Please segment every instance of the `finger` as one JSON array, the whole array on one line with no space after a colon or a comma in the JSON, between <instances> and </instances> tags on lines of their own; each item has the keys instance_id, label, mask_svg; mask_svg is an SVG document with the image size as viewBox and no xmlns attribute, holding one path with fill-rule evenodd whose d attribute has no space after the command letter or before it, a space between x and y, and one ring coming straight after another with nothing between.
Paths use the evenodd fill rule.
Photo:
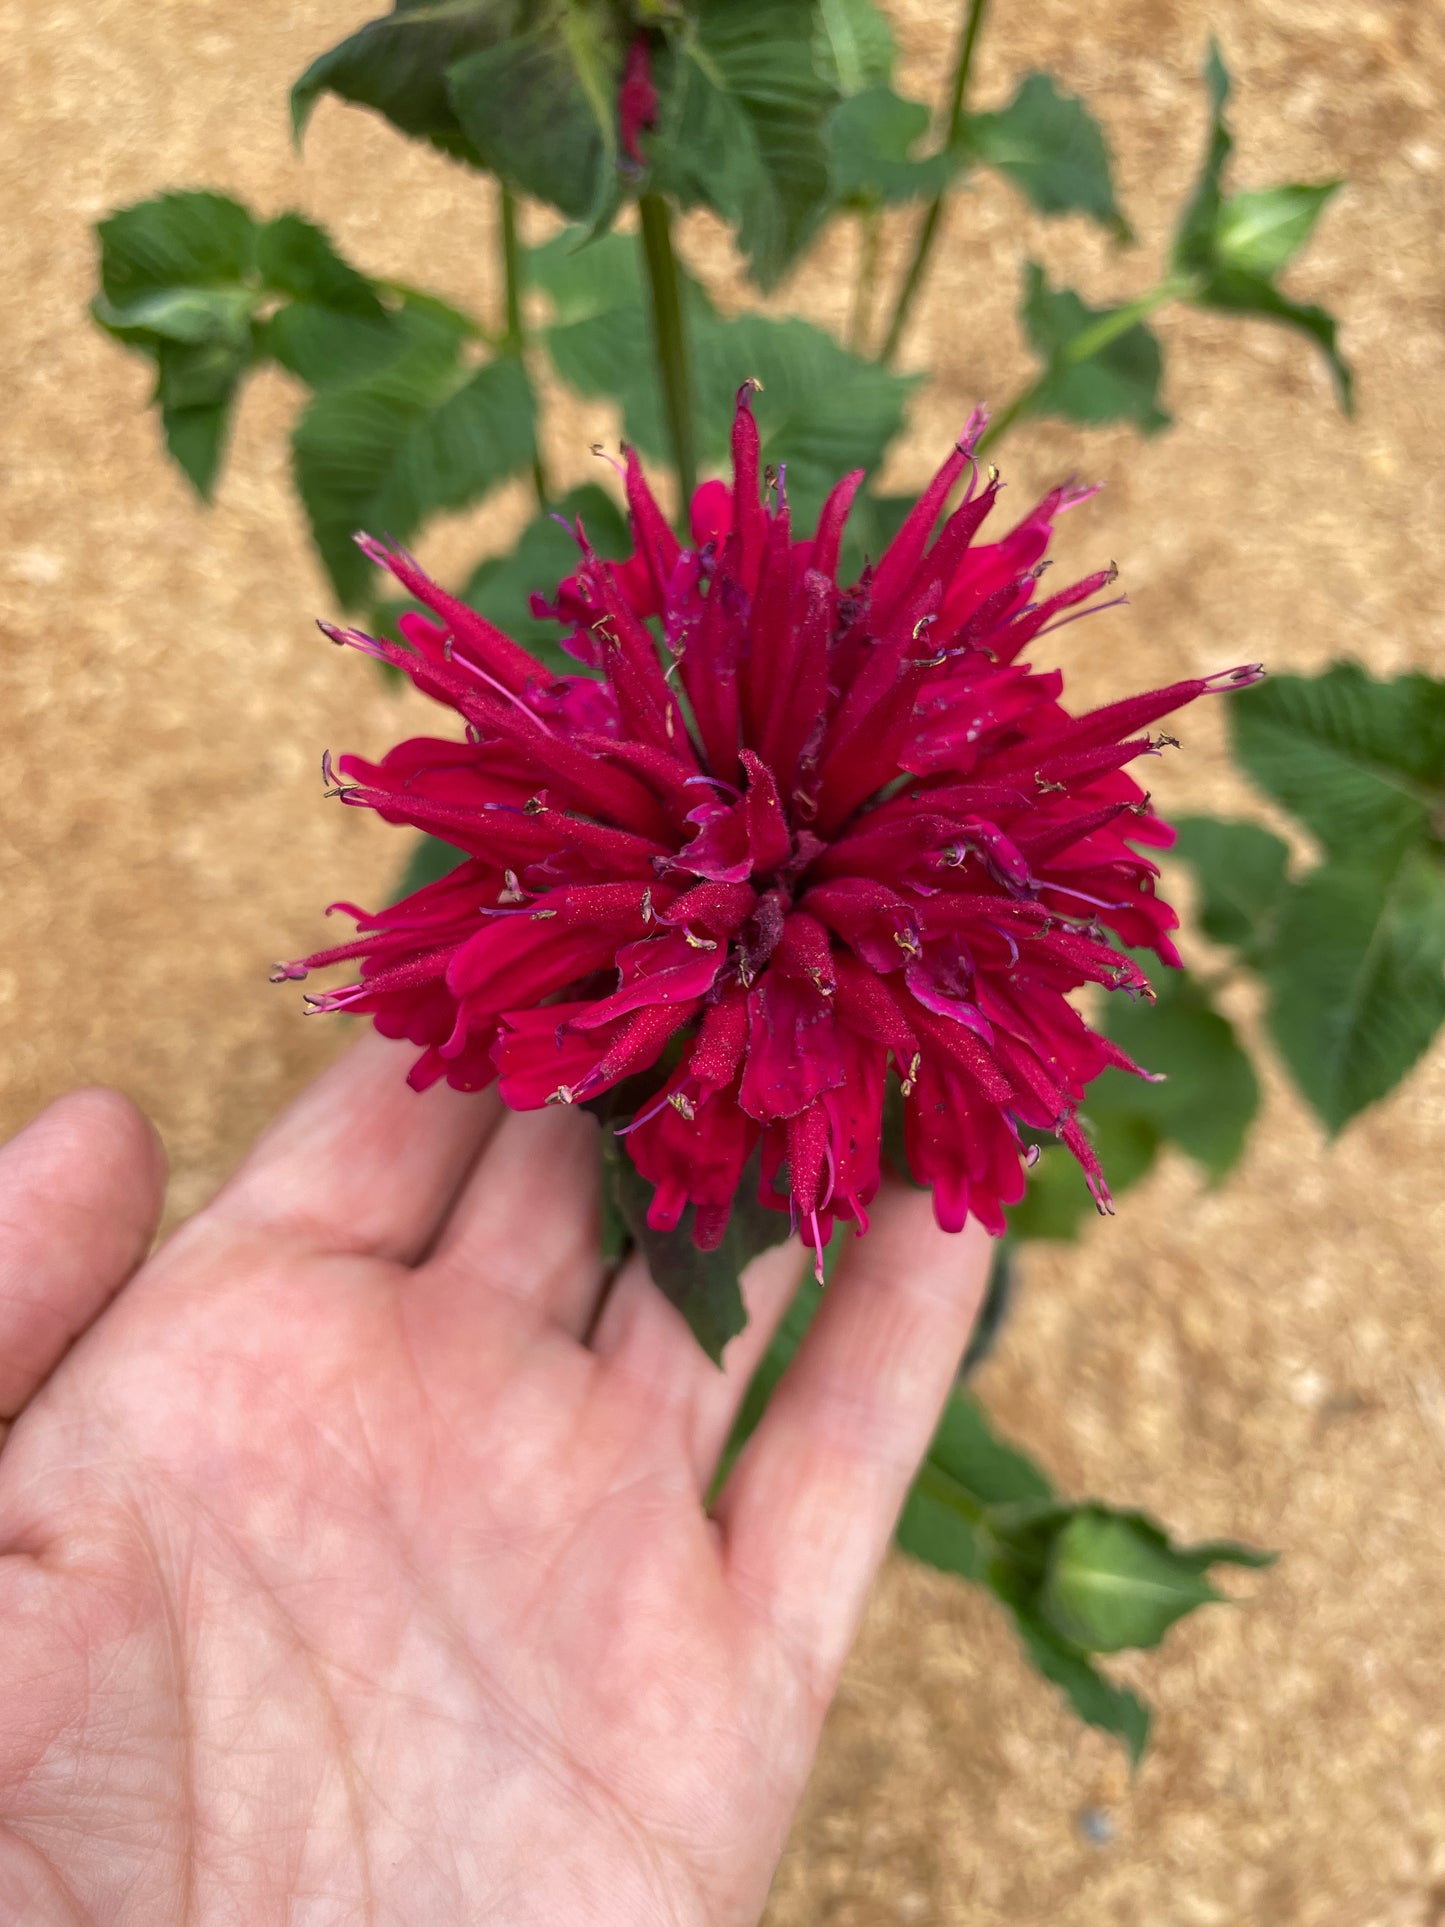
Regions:
<instances>
[{"instance_id":1,"label":"finger","mask_svg":"<svg viewBox=\"0 0 1445 1927\"><path fill-rule=\"evenodd\" d=\"M743 1331L726 1345L721 1369L707 1357L682 1314L655 1285L641 1256L635 1254L621 1270L604 1306L590 1344L612 1374L627 1381L635 1396L653 1406L669 1437L679 1436L701 1490L707 1490L748 1385L800 1283L805 1257L796 1239L755 1257L742 1274L741 1284L748 1321Z\"/></svg>"},{"instance_id":2,"label":"finger","mask_svg":"<svg viewBox=\"0 0 1445 1927\"><path fill-rule=\"evenodd\" d=\"M266 1133L211 1206L212 1212L283 1230L320 1249L413 1261L427 1248L502 1110L496 1092L460 1093L441 1084L418 1094L405 1081L416 1048L369 1031L301 1095Z\"/></svg>"},{"instance_id":3,"label":"finger","mask_svg":"<svg viewBox=\"0 0 1445 1927\"><path fill-rule=\"evenodd\" d=\"M872 1227L843 1256L806 1337L722 1492L714 1515L724 1532L730 1574L741 1595L766 1616L785 1645L826 1695L836 1681L907 1491L933 1433L985 1290L991 1242L974 1220L958 1235L938 1230L928 1197L889 1179L876 1204Z\"/></svg>"},{"instance_id":4,"label":"finger","mask_svg":"<svg viewBox=\"0 0 1445 1927\"><path fill-rule=\"evenodd\" d=\"M51 1373L76 1337L93 1321L145 1255L159 1219L165 1188L165 1156L156 1132L130 1100L112 1089L85 1089L59 1099L0 1151L0 1421L12 1420Z\"/></svg>"},{"instance_id":5,"label":"finger","mask_svg":"<svg viewBox=\"0 0 1445 1927\"><path fill-rule=\"evenodd\" d=\"M564 1105L533 1112L507 1114L474 1167L414 1288L431 1294L436 1307L462 1319L484 1310L487 1292L501 1292L528 1305L538 1316L580 1336L592 1319L605 1280L600 1231L598 1124L594 1117Z\"/></svg>"}]
</instances>

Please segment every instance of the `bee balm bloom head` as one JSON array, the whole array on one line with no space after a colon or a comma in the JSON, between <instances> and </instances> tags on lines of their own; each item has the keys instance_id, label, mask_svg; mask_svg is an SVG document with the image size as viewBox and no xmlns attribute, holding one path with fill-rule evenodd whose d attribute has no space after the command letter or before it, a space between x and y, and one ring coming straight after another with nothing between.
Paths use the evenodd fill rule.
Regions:
<instances>
[{"instance_id":1,"label":"bee balm bloom head","mask_svg":"<svg viewBox=\"0 0 1445 1927\"><path fill-rule=\"evenodd\" d=\"M402 617L403 645L327 631L393 664L458 718L453 736L406 741L377 763L344 758L339 795L466 852L453 873L359 923L358 938L281 973L359 959L358 982L312 998L313 1007L368 1012L380 1030L417 1046L413 1085L499 1086L513 1108L584 1102L647 1072L651 1090L621 1134L653 1192L651 1222L668 1229L692 1203L698 1243L719 1241L749 1160L761 1150L761 1190L819 1250L839 1216L864 1227L881 1172L884 1100L891 1075L901 1089L907 1162L949 1230L972 1214L996 1234L1025 1186L1022 1130L1054 1133L1079 1159L1102 1208L1109 1192L1076 1113L1090 1081L1108 1065L1137 1069L1068 1002L1084 983L1147 995L1145 976L1107 938L1178 961L1146 848L1171 841L1125 766L1157 747L1149 726L1198 695L1255 680L1252 666L1071 715L1059 673L1024 660L1032 643L1092 605L1114 577L1110 569L1043 598L1036 591L1055 516L1083 496L1056 489L999 540L985 540L999 481L978 471L976 416L888 547L855 584L838 582L840 541L861 472L838 482L813 529L794 531L783 487L764 487L748 387L734 416L732 484L705 483L691 504L691 543L672 533L630 453L625 478L636 553L620 564L599 559L578 527L578 571L536 608L560 622L580 673L560 681L493 625L429 581L406 554L363 544L432 614Z\"/></svg>"}]
</instances>

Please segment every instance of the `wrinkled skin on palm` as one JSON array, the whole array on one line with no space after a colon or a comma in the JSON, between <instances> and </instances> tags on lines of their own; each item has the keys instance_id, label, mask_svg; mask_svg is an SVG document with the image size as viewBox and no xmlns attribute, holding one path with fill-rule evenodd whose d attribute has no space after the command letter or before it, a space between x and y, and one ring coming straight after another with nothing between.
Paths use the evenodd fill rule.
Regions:
<instances>
[{"instance_id":1,"label":"wrinkled skin on palm","mask_svg":"<svg viewBox=\"0 0 1445 1927\"><path fill-rule=\"evenodd\" d=\"M1025 1186L1025 1133L1053 1133L1078 1157L1101 1209L1109 1191L1076 1114L1089 1082L1108 1066L1139 1070L1068 1001L1086 983L1147 997L1147 978L1110 940L1179 963L1147 850L1172 841L1127 765L1159 748L1148 727L1197 696L1255 680L1255 665L1071 715L1058 669L1034 669L1024 653L1061 622L1098 607L1112 568L1044 598L1035 593L1055 518L1093 491L1054 490L1000 540L982 541L1000 485L976 463L977 414L880 559L849 587L837 581L841 539L861 471L837 483L812 530L795 535L782 483L762 474L748 386L733 420L733 482L706 482L691 503L691 544L673 534L631 452L624 474L635 552L618 564L599 559L578 526L578 571L535 609L559 622L579 674L559 679L493 625L428 580L409 556L362 538L364 549L432 613L401 617L402 644L327 628L327 633L395 665L464 725L460 737L411 739L375 763L348 755L335 791L345 802L442 838L467 854L454 872L375 915L356 911L358 938L281 970L280 976L359 959L358 982L310 998L313 1008L369 1013L380 1031L418 1046L411 1083L477 1089L495 1080L513 1108L583 1102L650 1071L655 1089L622 1131L629 1154L654 1189L649 1221L667 1230L694 1204L697 1242L719 1241L750 1158L761 1148L761 1191L820 1251L839 1217L863 1229L880 1177L885 1096L892 1076L902 1093L906 1158L947 1230L975 1215L995 1235Z\"/></svg>"}]
</instances>

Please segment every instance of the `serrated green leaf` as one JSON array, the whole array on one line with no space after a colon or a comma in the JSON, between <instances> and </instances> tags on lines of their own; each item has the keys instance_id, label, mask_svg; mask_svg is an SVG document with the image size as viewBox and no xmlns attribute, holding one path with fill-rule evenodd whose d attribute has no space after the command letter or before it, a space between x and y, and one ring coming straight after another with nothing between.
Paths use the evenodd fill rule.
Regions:
<instances>
[{"instance_id":1,"label":"serrated green leaf","mask_svg":"<svg viewBox=\"0 0 1445 1927\"><path fill-rule=\"evenodd\" d=\"M764 383L755 403L765 460L787 468L787 487L795 519L800 526L814 515L838 476L855 467L875 468L902 425L904 406L915 383L848 352L823 330L802 321L747 313L728 320L716 314L697 285L684 276L683 295L689 317L700 451L704 465L725 464L735 391L751 375ZM626 437L649 457L665 457L667 444L659 406L651 343L633 246L623 236L609 236L579 250L573 232L529 253L529 276L553 303L558 319L544 332L547 349L561 378L580 393L621 403Z\"/></svg>"},{"instance_id":2,"label":"serrated green leaf","mask_svg":"<svg viewBox=\"0 0 1445 1927\"><path fill-rule=\"evenodd\" d=\"M256 246L257 267L268 288L292 298L375 321L387 320L387 313L371 283L341 257L322 228L294 213L286 213L266 223L258 230Z\"/></svg>"},{"instance_id":3,"label":"serrated green leaf","mask_svg":"<svg viewBox=\"0 0 1445 1927\"><path fill-rule=\"evenodd\" d=\"M1007 1210L1009 1236L1013 1241L1073 1241L1100 1215L1077 1159L1063 1146L1049 1145L1029 1172L1024 1198ZM1161 1134L1153 1120L1129 1108L1130 1093L1121 1093L1118 1107L1095 1110L1093 1100L1103 1080L1095 1082L1080 1120L1102 1164L1111 1195L1117 1198L1146 1175L1158 1152Z\"/></svg>"},{"instance_id":4,"label":"serrated green leaf","mask_svg":"<svg viewBox=\"0 0 1445 1927\"><path fill-rule=\"evenodd\" d=\"M814 59L825 81L846 98L871 87L886 84L891 77L895 51L894 35L886 18L872 0L817 0Z\"/></svg>"},{"instance_id":5,"label":"serrated green leaf","mask_svg":"<svg viewBox=\"0 0 1445 1927\"><path fill-rule=\"evenodd\" d=\"M828 129L834 196L841 202L863 209L937 195L959 169L958 155L939 151L913 159L911 150L927 133L932 114L921 103L901 98L887 85L875 85L843 99L829 118Z\"/></svg>"},{"instance_id":6,"label":"serrated green leaf","mask_svg":"<svg viewBox=\"0 0 1445 1927\"><path fill-rule=\"evenodd\" d=\"M1445 1021L1445 860L1424 849L1407 852L1394 866L1325 864L1289 890L1263 974L1270 993L1269 1031L1304 1095L1331 1133L1339 1131L1355 1114L1393 1089L1426 1050Z\"/></svg>"},{"instance_id":7,"label":"serrated green leaf","mask_svg":"<svg viewBox=\"0 0 1445 1927\"><path fill-rule=\"evenodd\" d=\"M265 352L313 390L346 387L376 373L405 352L410 340L407 329L391 316L379 322L307 302L293 301L280 308L263 325L260 338Z\"/></svg>"},{"instance_id":8,"label":"serrated green leaf","mask_svg":"<svg viewBox=\"0 0 1445 1927\"><path fill-rule=\"evenodd\" d=\"M1233 697L1229 717L1234 756L1249 776L1305 824L1331 854L1350 860L1388 860L1408 844L1445 837L1445 682L1415 673L1380 682L1354 663L1339 663L1317 677L1276 676Z\"/></svg>"},{"instance_id":9,"label":"serrated green leaf","mask_svg":"<svg viewBox=\"0 0 1445 1927\"><path fill-rule=\"evenodd\" d=\"M398 902L447 875L467 858L467 853L430 835L423 835L416 841L390 901Z\"/></svg>"},{"instance_id":10,"label":"serrated green leaf","mask_svg":"<svg viewBox=\"0 0 1445 1927\"><path fill-rule=\"evenodd\" d=\"M1027 1657L1038 1672L1062 1691L1075 1713L1085 1723L1120 1738L1134 1767L1138 1765L1147 1745L1152 1718L1150 1709L1136 1694L1106 1678L1084 1653L1059 1636L1052 1628L1027 1611L1015 1610L1013 1616L1016 1630Z\"/></svg>"},{"instance_id":11,"label":"serrated green leaf","mask_svg":"<svg viewBox=\"0 0 1445 1927\"><path fill-rule=\"evenodd\" d=\"M1211 110L1204 162L1176 233L1173 255L1174 267L1184 273L1207 273L1213 268L1215 239L1222 205L1222 174L1234 146L1224 115L1231 89L1230 78L1217 42L1211 37L1204 70Z\"/></svg>"},{"instance_id":12,"label":"serrated green leaf","mask_svg":"<svg viewBox=\"0 0 1445 1927\"><path fill-rule=\"evenodd\" d=\"M1205 70L1211 105L1211 120L1204 164L1175 236L1173 267L1188 285L1187 298L1203 307L1272 320L1309 336L1320 346L1328 361L1341 407L1348 413L1353 407L1353 374L1337 347L1337 324L1322 307L1295 302L1273 286L1270 276L1284 266L1306 241L1322 206L1340 184L1334 181L1316 186L1286 185L1224 197L1222 174L1234 146L1224 116L1231 84L1216 42L1211 41Z\"/></svg>"},{"instance_id":13,"label":"serrated green leaf","mask_svg":"<svg viewBox=\"0 0 1445 1927\"><path fill-rule=\"evenodd\" d=\"M836 87L819 67L814 54L814 0L715 0L699 12L659 65L660 122L652 141L652 187L688 206L707 205L736 228L738 241L760 286L772 286L798 255L828 205L830 181L825 121L839 96Z\"/></svg>"},{"instance_id":14,"label":"serrated green leaf","mask_svg":"<svg viewBox=\"0 0 1445 1927\"><path fill-rule=\"evenodd\" d=\"M1053 1501L1053 1488L1046 1475L1020 1450L999 1437L979 1402L970 1394L956 1389L950 1396L927 1457L971 1495L988 1507L1024 1505Z\"/></svg>"},{"instance_id":15,"label":"serrated green leaf","mask_svg":"<svg viewBox=\"0 0 1445 1927\"><path fill-rule=\"evenodd\" d=\"M1121 1070L1107 1069L1089 1090L1086 1109L1103 1134L1110 1118L1151 1127L1159 1140L1173 1142L1218 1181L1236 1164L1259 1102L1258 1081L1229 1021L1213 1008L1203 988L1185 973L1166 969L1154 972L1156 1001L1153 1006L1118 995L1109 998L1104 1026L1107 1034L1145 1068L1164 1074L1163 1083L1149 1083ZM1107 1143L1097 1145L1112 1187L1118 1165L1107 1162Z\"/></svg>"},{"instance_id":16,"label":"serrated green leaf","mask_svg":"<svg viewBox=\"0 0 1445 1927\"><path fill-rule=\"evenodd\" d=\"M265 294L256 271L256 227L247 209L225 196L195 192L169 194L119 210L99 224L101 292L92 305L93 316L105 330L151 359L157 375L155 394L167 447L204 500L212 491L227 433L229 407L243 374L257 356L253 317Z\"/></svg>"},{"instance_id":17,"label":"serrated green leaf","mask_svg":"<svg viewBox=\"0 0 1445 1927\"><path fill-rule=\"evenodd\" d=\"M1268 944L1284 893L1289 847L1279 838L1257 824L1196 817L1176 821L1177 839L1171 854L1191 866L1198 886L1200 922L1206 934L1217 943L1234 946L1250 957Z\"/></svg>"},{"instance_id":18,"label":"serrated green leaf","mask_svg":"<svg viewBox=\"0 0 1445 1927\"><path fill-rule=\"evenodd\" d=\"M645 295L636 239L616 233L589 240L580 229L570 228L526 252L527 283L547 297L553 311L554 326L566 326L619 310L642 309ZM686 292L700 297L700 289L684 272Z\"/></svg>"},{"instance_id":19,"label":"serrated green leaf","mask_svg":"<svg viewBox=\"0 0 1445 1927\"><path fill-rule=\"evenodd\" d=\"M405 315L385 306L374 285L341 257L324 231L296 214L285 214L265 225L258 236L258 265L269 290L290 297L265 323L262 338L265 350L306 384L317 389L342 386L363 379L402 353L411 339Z\"/></svg>"},{"instance_id":20,"label":"serrated green leaf","mask_svg":"<svg viewBox=\"0 0 1445 1927\"><path fill-rule=\"evenodd\" d=\"M796 525L802 528L814 520L831 486L853 468L876 470L902 427L907 400L917 383L845 350L825 331L799 319L746 314L697 327L694 344L698 391L710 432L703 440L708 460L722 464L736 389L749 374L765 384L755 403L764 460L786 471L787 494Z\"/></svg>"},{"instance_id":21,"label":"serrated green leaf","mask_svg":"<svg viewBox=\"0 0 1445 1927\"><path fill-rule=\"evenodd\" d=\"M381 372L354 386L318 394L299 421L293 437L296 477L319 553L343 602L354 607L365 599L372 569L351 540L358 528L405 542L430 512L465 507L529 464L534 454L532 393L520 361L501 358L470 374L460 363L458 338L434 321L428 334Z\"/></svg>"},{"instance_id":22,"label":"serrated green leaf","mask_svg":"<svg viewBox=\"0 0 1445 1927\"><path fill-rule=\"evenodd\" d=\"M1343 184L1339 179L1313 185L1289 184L1234 194L1221 203L1214 242L1217 257L1225 266L1269 279L1284 269L1308 242L1323 208Z\"/></svg>"},{"instance_id":23,"label":"serrated green leaf","mask_svg":"<svg viewBox=\"0 0 1445 1927\"><path fill-rule=\"evenodd\" d=\"M560 581L576 572L580 551L570 529L559 524L558 516L573 524L579 517L594 551L606 559L622 559L632 551L632 541L625 515L609 495L594 483L573 490L557 502L554 510L538 516L527 526L509 556L488 558L477 566L460 593L463 599L524 646L557 675L574 676L588 672L561 648L562 625L533 615L529 600L534 592L551 599Z\"/></svg>"},{"instance_id":24,"label":"serrated green leaf","mask_svg":"<svg viewBox=\"0 0 1445 1927\"><path fill-rule=\"evenodd\" d=\"M160 342L156 350L157 381L156 400L165 411L223 407L229 403L250 358L249 342L238 344L220 340L196 343Z\"/></svg>"},{"instance_id":25,"label":"serrated green leaf","mask_svg":"<svg viewBox=\"0 0 1445 1927\"><path fill-rule=\"evenodd\" d=\"M1117 311L1089 308L1072 290L1050 288L1042 268L1032 261L1026 265L1024 299L1019 313L1029 340L1046 367L1029 399L1028 414L1055 415L1088 425L1128 419L1148 435L1168 425L1170 417L1157 405L1163 358L1157 338L1143 321L1138 321L1085 360L1070 360L1067 350L1087 330Z\"/></svg>"},{"instance_id":26,"label":"serrated green leaf","mask_svg":"<svg viewBox=\"0 0 1445 1927\"><path fill-rule=\"evenodd\" d=\"M963 136L968 152L1009 177L1040 213L1085 212L1121 239L1131 238L1129 227L1117 205L1107 145L1101 128L1079 97L1058 92L1051 75L1037 72L1026 75L1012 101L1001 111L968 116Z\"/></svg>"},{"instance_id":27,"label":"serrated green leaf","mask_svg":"<svg viewBox=\"0 0 1445 1927\"><path fill-rule=\"evenodd\" d=\"M1340 406L1347 415L1353 411L1353 372L1337 346L1337 324L1323 307L1294 301L1262 278L1219 267L1201 291L1191 297L1199 306L1271 320L1307 335L1322 349L1328 363Z\"/></svg>"},{"instance_id":28,"label":"serrated green leaf","mask_svg":"<svg viewBox=\"0 0 1445 1927\"><path fill-rule=\"evenodd\" d=\"M747 1318L739 1281L752 1259L787 1239L791 1230L787 1212L770 1210L757 1202L757 1158L743 1178L722 1243L713 1251L699 1251L693 1237L695 1207L689 1206L674 1232L655 1231L646 1221L653 1188L638 1172L627 1153L615 1141L604 1143L604 1180L610 1184L618 1208L644 1258L654 1283L683 1315L702 1349L719 1366L727 1343L746 1327Z\"/></svg>"},{"instance_id":29,"label":"serrated green leaf","mask_svg":"<svg viewBox=\"0 0 1445 1927\"><path fill-rule=\"evenodd\" d=\"M391 13L364 26L312 62L290 91L294 134L299 143L317 101L324 91L380 113L402 132L427 141L449 155L480 167L484 163L456 117L446 83L446 70L454 62L498 43L518 30L520 0L399 0Z\"/></svg>"},{"instance_id":30,"label":"serrated green leaf","mask_svg":"<svg viewBox=\"0 0 1445 1927\"><path fill-rule=\"evenodd\" d=\"M243 347L248 338L251 318L260 298L260 290L250 284L212 288L180 286L142 293L120 304L101 295L92 303L92 313L101 326L119 339L144 347L152 347L158 340L192 345L223 340Z\"/></svg>"},{"instance_id":31,"label":"serrated green leaf","mask_svg":"<svg viewBox=\"0 0 1445 1927\"><path fill-rule=\"evenodd\" d=\"M596 220L616 188L613 102L620 73L621 50L594 34L579 49L551 27L503 41L455 63L448 69L448 85L456 117L484 164L521 191L549 203L573 220ZM596 95L575 62L578 51L607 69L597 82L609 89L605 118L599 111Z\"/></svg>"},{"instance_id":32,"label":"serrated green leaf","mask_svg":"<svg viewBox=\"0 0 1445 1927\"><path fill-rule=\"evenodd\" d=\"M211 492L226 437L228 410L244 374L269 354L316 387L358 378L399 353L408 337L368 280L342 260L322 230L295 213L258 225L244 207L222 195L170 194L120 211L99 225L102 291L92 306L96 320L109 332L148 355L157 367L157 396L168 447L204 498ZM263 314L278 295L288 298L276 313Z\"/></svg>"},{"instance_id":33,"label":"serrated green leaf","mask_svg":"<svg viewBox=\"0 0 1445 1927\"><path fill-rule=\"evenodd\" d=\"M101 284L105 299L119 309L145 296L167 296L184 289L218 289L246 281L256 267L256 225L247 209L227 196L204 192L174 192L117 211L98 223L96 232L101 246Z\"/></svg>"},{"instance_id":34,"label":"serrated green leaf","mask_svg":"<svg viewBox=\"0 0 1445 1927\"><path fill-rule=\"evenodd\" d=\"M168 451L187 476L203 501L210 500L224 450L230 416L228 404L222 403L179 408L163 406L161 412L162 425Z\"/></svg>"}]
</instances>

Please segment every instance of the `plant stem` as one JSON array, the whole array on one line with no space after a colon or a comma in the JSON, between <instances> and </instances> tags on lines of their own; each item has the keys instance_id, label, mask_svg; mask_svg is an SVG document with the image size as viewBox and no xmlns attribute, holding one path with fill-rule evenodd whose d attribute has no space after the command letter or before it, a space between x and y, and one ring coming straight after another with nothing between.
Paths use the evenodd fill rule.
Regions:
<instances>
[{"instance_id":1,"label":"plant stem","mask_svg":"<svg viewBox=\"0 0 1445 1927\"><path fill-rule=\"evenodd\" d=\"M875 283L877 276L881 230L881 210L873 209L859 216L860 252L858 275L848 329L848 346L857 354L865 353Z\"/></svg>"},{"instance_id":2,"label":"plant stem","mask_svg":"<svg viewBox=\"0 0 1445 1927\"><path fill-rule=\"evenodd\" d=\"M1164 306L1193 292L1196 284L1192 277L1170 276L1143 295L1103 315L1064 345L1052 363L1031 380L990 423L978 445L980 454L995 446L1009 428L1029 409L1041 391L1053 366L1074 366L1091 359L1149 315Z\"/></svg>"},{"instance_id":3,"label":"plant stem","mask_svg":"<svg viewBox=\"0 0 1445 1927\"><path fill-rule=\"evenodd\" d=\"M931 1459L925 1458L915 1479L915 1488L926 1496L934 1499L962 1517L975 1528L984 1527L988 1509L957 1480L952 1477Z\"/></svg>"},{"instance_id":4,"label":"plant stem","mask_svg":"<svg viewBox=\"0 0 1445 1927\"><path fill-rule=\"evenodd\" d=\"M519 359L525 359L527 341L522 305L524 271L518 238L516 201L511 191L505 184L500 184L500 225L503 263L505 326L500 350ZM532 468L533 484L539 506L545 509L550 501L550 488L539 450L534 453Z\"/></svg>"},{"instance_id":5,"label":"plant stem","mask_svg":"<svg viewBox=\"0 0 1445 1927\"><path fill-rule=\"evenodd\" d=\"M913 253L879 358L885 365L894 361L933 248L948 191L942 188L929 205L918 233ZM954 145L963 122L965 97L975 50L988 0L968 0L960 36L959 49L954 71L944 151Z\"/></svg>"},{"instance_id":6,"label":"plant stem","mask_svg":"<svg viewBox=\"0 0 1445 1927\"><path fill-rule=\"evenodd\" d=\"M677 263L672 241L670 208L662 195L644 192L638 201L643 258L650 292L654 344L679 491L678 520L684 527L697 480L690 360Z\"/></svg>"}]
</instances>

